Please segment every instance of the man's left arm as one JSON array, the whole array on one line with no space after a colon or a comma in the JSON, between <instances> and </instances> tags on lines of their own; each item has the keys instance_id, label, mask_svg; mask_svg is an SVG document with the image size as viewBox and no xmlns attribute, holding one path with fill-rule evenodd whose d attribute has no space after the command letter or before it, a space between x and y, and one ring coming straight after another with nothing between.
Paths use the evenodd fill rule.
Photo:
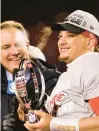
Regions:
<instances>
[{"instance_id":1,"label":"man's left arm","mask_svg":"<svg viewBox=\"0 0 99 131\"><path fill-rule=\"evenodd\" d=\"M30 123L27 121L24 125L28 130L39 131L37 130L42 131L68 131L66 130L71 131L75 131L73 130L78 131L99 131L99 116L92 117L88 118L76 119L65 119L54 117L53 117L50 115L44 112L40 111L34 111L35 114L39 117L40 117L40 121L36 123Z\"/></svg>"}]
</instances>

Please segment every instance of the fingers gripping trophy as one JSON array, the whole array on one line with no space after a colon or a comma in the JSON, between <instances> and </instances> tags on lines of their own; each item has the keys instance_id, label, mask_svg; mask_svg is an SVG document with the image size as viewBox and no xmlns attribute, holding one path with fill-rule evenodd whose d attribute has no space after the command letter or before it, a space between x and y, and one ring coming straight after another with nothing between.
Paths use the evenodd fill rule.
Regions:
<instances>
[{"instance_id":1,"label":"fingers gripping trophy","mask_svg":"<svg viewBox=\"0 0 99 131\"><path fill-rule=\"evenodd\" d=\"M41 104L43 98L45 93L45 83L43 75L40 69L37 65L37 64L32 61L34 60L26 59L22 59L20 63L19 68L15 69L14 68L13 75L13 76L15 84L15 93L17 98L19 102L27 113L26 118L29 122L34 123L38 121L39 120L37 116L33 113L33 109L36 109L37 106ZM27 79L26 81L27 73L28 75L31 79L32 86L27 86ZM40 82L41 80L41 84L42 86L40 91L38 81L38 77L37 75L39 74ZM36 73L37 71L38 73Z\"/></svg>"}]
</instances>

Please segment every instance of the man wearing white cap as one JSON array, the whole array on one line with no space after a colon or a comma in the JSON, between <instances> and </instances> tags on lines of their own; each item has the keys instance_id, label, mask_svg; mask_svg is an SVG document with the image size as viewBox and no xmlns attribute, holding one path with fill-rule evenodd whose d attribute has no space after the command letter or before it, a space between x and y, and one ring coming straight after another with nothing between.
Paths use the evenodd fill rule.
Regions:
<instances>
[{"instance_id":1,"label":"man wearing white cap","mask_svg":"<svg viewBox=\"0 0 99 131\"><path fill-rule=\"evenodd\" d=\"M25 124L26 128L32 131L99 131L99 38L99 23L97 19L91 14L80 10L76 10L67 17L64 22L60 23L53 24L52 26L52 30L55 31L60 31L59 36L58 45L60 56L59 56L61 61L64 61L67 65L67 71L65 72L60 76L58 81L54 89L45 106L49 113L49 114L45 113L41 111L34 111L34 112L40 119L40 121L36 123L32 124L27 121Z\"/></svg>"}]
</instances>

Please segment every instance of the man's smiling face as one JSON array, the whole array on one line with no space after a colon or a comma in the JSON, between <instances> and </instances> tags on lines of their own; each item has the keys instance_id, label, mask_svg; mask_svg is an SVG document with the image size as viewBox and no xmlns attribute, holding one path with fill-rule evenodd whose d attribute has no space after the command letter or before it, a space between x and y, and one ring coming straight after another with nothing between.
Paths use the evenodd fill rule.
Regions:
<instances>
[{"instance_id":1,"label":"man's smiling face","mask_svg":"<svg viewBox=\"0 0 99 131\"><path fill-rule=\"evenodd\" d=\"M12 73L14 68L18 68L19 66L19 64L22 58L29 58L28 45L28 44L25 37L24 33L19 30L15 28L5 28L1 30L0 29L1 33L1 39L0 37L1 41L0 47L1 51L1 60L0 60L2 65L10 72Z\"/></svg>"},{"instance_id":2,"label":"man's smiling face","mask_svg":"<svg viewBox=\"0 0 99 131\"><path fill-rule=\"evenodd\" d=\"M60 56L60 60L65 61L63 62L69 63L71 62L78 57L83 54L86 53L87 48L86 47L87 37L86 39L83 35L79 34L78 35L76 34L71 33L67 31L61 31L59 34L58 46L60 55L59 58Z\"/></svg>"}]
</instances>

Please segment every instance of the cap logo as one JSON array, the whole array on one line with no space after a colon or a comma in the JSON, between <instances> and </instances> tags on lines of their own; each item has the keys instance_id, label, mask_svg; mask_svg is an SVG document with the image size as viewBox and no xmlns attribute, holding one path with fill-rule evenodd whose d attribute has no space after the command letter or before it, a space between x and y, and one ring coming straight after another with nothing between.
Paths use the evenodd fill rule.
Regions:
<instances>
[{"instance_id":1,"label":"cap logo","mask_svg":"<svg viewBox=\"0 0 99 131\"><path fill-rule=\"evenodd\" d=\"M68 21L75 24L80 25L81 25L82 21L81 19L77 18L74 16L73 17L69 17L65 19L66 23Z\"/></svg>"},{"instance_id":2,"label":"cap logo","mask_svg":"<svg viewBox=\"0 0 99 131\"><path fill-rule=\"evenodd\" d=\"M91 24L90 26L90 29L93 30L94 30L94 28Z\"/></svg>"},{"instance_id":3,"label":"cap logo","mask_svg":"<svg viewBox=\"0 0 99 131\"><path fill-rule=\"evenodd\" d=\"M82 24L83 27L86 27L87 23L85 20Z\"/></svg>"},{"instance_id":4,"label":"cap logo","mask_svg":"<svg viewBox=\"0 0 99 131\"><path fill-rule=\"evenodd\" d=\"M81 19L83 19L85 18L81 15L77 14L74 14L72 15Z\"/></svg>"}]
</instances>

